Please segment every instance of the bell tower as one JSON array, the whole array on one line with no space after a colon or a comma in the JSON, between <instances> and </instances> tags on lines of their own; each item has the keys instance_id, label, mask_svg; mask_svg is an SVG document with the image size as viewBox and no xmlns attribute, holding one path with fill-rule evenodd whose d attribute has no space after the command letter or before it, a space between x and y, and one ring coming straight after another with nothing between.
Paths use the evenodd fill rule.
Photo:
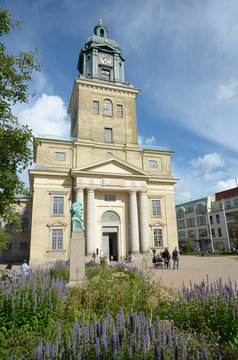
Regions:
<instances>
[{"instance_id":1,"label":"bell tower","mask_svg":"<svg viewBox=\"0 0 238 360\"><path fill-rule=\"evenodd\" d=\"M79 76L75 81L68 112L71 116L71 136L81 141L91 144L102 144L124 146L134 146L138 147L137 136L136 109L135 100L139 90L135 89L132 84L129 84L124 81L124 65L125 59L119 46L116 41L108 38L108 30L100 18L99 24L94 27L94 35L88 38L84 46L80 51L78 63Z\"/></svg>"},{"instance_id":2,"label":"bell tower","mask_svg":"<svg viewBox=\"0 0 238 360\"><path fill-rule=\"evenodd\" d=\"M94 36L90 37L87 41L85 45L81 50L79 57L78 64L78 69L80 74L88 78L92 78L105 80L110 81L124 82L124 64L125 58L123 57L121 49L115 41L107 38L108 30L106 26L102 24L102 20L100 18L99 24L95 26L94 31Z\"/></svg>"}]
</instances>

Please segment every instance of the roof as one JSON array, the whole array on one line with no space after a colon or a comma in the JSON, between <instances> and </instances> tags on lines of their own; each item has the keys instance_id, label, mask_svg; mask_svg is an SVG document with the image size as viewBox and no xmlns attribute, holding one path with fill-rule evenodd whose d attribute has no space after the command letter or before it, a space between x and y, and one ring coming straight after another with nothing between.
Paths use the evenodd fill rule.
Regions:
<instances>
[{"instance_id":1,"label":"roof","mask_svg":"<svg viewBox=\"0 0 238 360\"><path fill-rule=\"evenodd\" d=\"M183 203L176 205L176 209L180 207L184 208L185 213L193 212L194 210L195 205L200 202L202 202L206 204L207 206L207 197L203 198L202 198L194 200L189 202Z\"/></svg>"}]
</instances>

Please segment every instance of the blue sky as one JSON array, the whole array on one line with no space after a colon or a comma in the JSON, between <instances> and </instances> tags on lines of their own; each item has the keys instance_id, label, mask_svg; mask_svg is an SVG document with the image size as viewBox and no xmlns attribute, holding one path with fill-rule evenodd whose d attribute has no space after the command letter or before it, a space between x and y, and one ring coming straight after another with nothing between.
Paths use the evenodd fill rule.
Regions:
<instances>
[{"instance_id":1,"label":"blue sky","mask_svg":"<svg viewBox=\"0 0 238 360\"><path fill-rule=\"evenodd\" d=\"M2 0L1 6L22 22L23 29L14 31L7 37L3 39L7 43L9 52L27 51L39 48L38 58L43 64L41 73L34 74L32 86L37 92L37 96L30 100L29 104L17 105L14 110L22 123L28 123L36 135L41 134L50 134L68 136L70 120L67 114L67 109L75 77L78 76L77 65L78 55L87 38L93 35L94 26L102 19L109 31L108 37L117 41L126 58L125 69L125 81L142 90L137 99L137 113L138 135L141 143L159 146L169 146L174 153L172 157L172 166L173 176L181 180L175 187L175 195L176 203L184 202L237 186L238 170L238 45L238 0L232 0L126 0L108 1L84 0Z\"/></svg>"}]
</instances>

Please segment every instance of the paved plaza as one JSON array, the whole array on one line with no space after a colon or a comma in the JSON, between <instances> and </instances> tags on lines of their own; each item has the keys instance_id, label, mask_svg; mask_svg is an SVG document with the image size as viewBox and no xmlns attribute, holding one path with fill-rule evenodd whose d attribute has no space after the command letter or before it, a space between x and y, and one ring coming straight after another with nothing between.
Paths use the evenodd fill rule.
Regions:
<instances>
[{"instance_id":1,"label":"paved plaza","mask_svg":"<svg viewBox=\"0 0 238 360\"><path fill-rule=\"evenodd\" d=\"M171 263L172 267L169 269L162 269L154 268L152 261L152 256L149 256L147 261L149 269L152 271L154 280L158 280L161 279L161 284L166 287L181 288L183 281L187 287L190 285L190 281L193 283L199 283L203 280L206 280L208 274L209 281L212 282L222 277L223 282L227 282L229 277L233 284L236 280L238 283L238 256L211 257L203 256L205 257L197 256L189 256L180 256L179 263L179 270L173 270L173 260ZM142 259L135 259L134 265L136 265L141 268L142 266Z\"/></svg>"}]
</instances>

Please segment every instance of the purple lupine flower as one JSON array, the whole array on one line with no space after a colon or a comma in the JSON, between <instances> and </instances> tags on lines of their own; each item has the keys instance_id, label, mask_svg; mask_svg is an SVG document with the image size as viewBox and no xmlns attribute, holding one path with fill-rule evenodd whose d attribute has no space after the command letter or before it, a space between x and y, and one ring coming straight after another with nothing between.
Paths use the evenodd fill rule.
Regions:
<instances>
[{"instance_id":1,"label":"purple lupine flower","mask_svg":"<svg viewBox=\"0 0 238 360\"><path fill-rule=\"evenodd\" d=\"M100 360L100 342L98 337L96 338L95 353L95 358L96 360Z\"/></svg>"}]
</instances>

